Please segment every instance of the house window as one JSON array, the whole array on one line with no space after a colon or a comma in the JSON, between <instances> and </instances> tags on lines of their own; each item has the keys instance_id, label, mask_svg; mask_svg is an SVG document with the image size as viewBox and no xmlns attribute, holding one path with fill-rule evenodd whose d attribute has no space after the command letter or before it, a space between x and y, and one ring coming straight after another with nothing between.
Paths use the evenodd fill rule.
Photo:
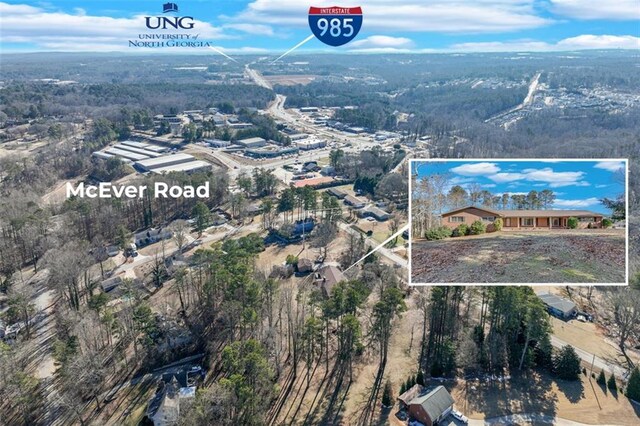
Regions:
<instances>
[{"instance_id":1,"label":"house window","mask_svg":"<svg viewBox=\"0 0 640 426\"><path fill-rule=\"evenodd\" d=\"M532 218L522 218L522 226L531 227L535 226L534 225L534 219Z\"/></svg>"},{"instance_id":2,"label":"house window","mask_svg":"<svg viewBox=\"0 0 640 426\"><path fill-rule=\"evenodd\" d=\"M494 222L495 220L495 216L489 216L487 217L482 217L482 221L489 222Z\"/></svg>"},{"instance_id":3,"label":"house window","mask_svg":"<svg viewBox=\"0 0 640 426\"><path fill-rule=\"evenodd\" d=\"M452 216L449 218L449 222L456 223L462 223L465 221L463 216Z\"/></svg>"},{"instance_id":4,"label":"house window","mask_svg":"<svg viewBox=\"0 0 640 426\"><path fill-rule=\"evenodd\" d=\"M579 220L579 222L595 222L595 218L593 217L580 217Z\"/></svg>"}]
</instances>

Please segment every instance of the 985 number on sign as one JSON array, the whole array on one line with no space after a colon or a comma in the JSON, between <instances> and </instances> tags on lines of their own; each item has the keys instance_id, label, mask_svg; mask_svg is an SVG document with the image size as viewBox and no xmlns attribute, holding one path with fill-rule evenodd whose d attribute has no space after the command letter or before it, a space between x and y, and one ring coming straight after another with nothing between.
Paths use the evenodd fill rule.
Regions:
<instances>
[{"instance_id":1,"label":"985 number on sign","mask_svg":"<svg viewBox=\"0 0 640 426\"><path fill-rule=\"evenodd\" d=\"M309 24L313 33L319 40L328 45L333 46L340 46L345 44L354 39L358 33L362 25L362 11L360 7L353 8L333 6L324 8L315 7L311 7L309 11Z\"/></svg>"}]
</instances>

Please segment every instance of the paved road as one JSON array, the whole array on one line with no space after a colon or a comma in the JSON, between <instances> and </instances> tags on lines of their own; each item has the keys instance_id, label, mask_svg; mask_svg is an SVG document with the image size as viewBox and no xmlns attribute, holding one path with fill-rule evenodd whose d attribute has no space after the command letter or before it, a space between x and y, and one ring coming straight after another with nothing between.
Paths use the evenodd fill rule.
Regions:
<instances>
[{"instance_id":1,"label":"paved road","mask_svg":"<svg viewBox=\"0 0 640 426\"><path fill-rule=\"evenodd\" d=\"M625 379L626 369L619 366L613 365L609 362L586 351L572 345L578 355L584 363L591 366L592 362L595 370L604 370L609 374L613 373L618 379L623 380ZM551 335L551 344L558 349L570 344L553 335Z\"/></svg>"},{"instance_id":2,"label":"paved road","mask_svg":"<svg viewBox=\"0 0 640 426\"><path fill-rule=\"evenodd\" d=\"M395 263L401 267L406 268L408 267L408 261L404 258L395 253L389 249L384 247L380 247L376 252L382 255ZM338 226L346 232L356 235L362 235L361 233L351 228L350 224L339 222ZM374 248L380 245L378 241L368 237L365 237L365 241L373 248Z\"/></svg>"},{"instance_id":3,"label":"paved road","mask_svg":"<svg viewBox=\"0 0 640 426\"><path fill-rule=\"evenodd\" d=\"M516 415L511 415L492 418L481 420L469 419L469 426L500 426L504 425L507 426L533 424L545 424L557 426L595 426L592 424L587 424L573 421L566 419L539 414L514 414ZM615 425L608 425L598 424L598 426L617 426ZM453 425L454 423L449 423Z\"/></svg>"}]
</instances>

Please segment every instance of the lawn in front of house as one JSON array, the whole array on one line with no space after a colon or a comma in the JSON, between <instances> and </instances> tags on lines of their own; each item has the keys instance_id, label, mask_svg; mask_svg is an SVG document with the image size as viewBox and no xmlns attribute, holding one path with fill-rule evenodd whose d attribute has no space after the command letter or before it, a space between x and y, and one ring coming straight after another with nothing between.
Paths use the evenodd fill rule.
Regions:
<instances>
[{"instance_id":1,"label":"lawn in front of house","mask_svg":"<svg viewBox=\"0 0 640 426\"><path fill-rule=\"evenodd\" d=\"M610 230L508 231L434 241L413 241L411 254L412 264L412 283L605 283L625 283L625 230Z\"/></svg>"}]
</instances>

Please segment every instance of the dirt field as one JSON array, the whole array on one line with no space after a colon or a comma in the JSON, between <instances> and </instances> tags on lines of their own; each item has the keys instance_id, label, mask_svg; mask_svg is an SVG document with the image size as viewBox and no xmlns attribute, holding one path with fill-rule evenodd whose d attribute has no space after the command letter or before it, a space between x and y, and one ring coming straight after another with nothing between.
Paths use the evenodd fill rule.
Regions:
<instances>
[{"instance_id":1,"label":"dirt field","mask_svg":"<svg viewBox=\"0 0 640 426\"><path fill-rule=\"evenodd\" d=\"M314 75L272 75L270 76L264 76L264 79L268 81L272 85L282 85L287 86L300 84L305 85L310 83L318 77Z\"/></svg>"},{"instance_id":2,"label":"dirt field","mask_svg":"<svg viewBox=\"0 0 640 426\"><path fill-rule=\"evenodd\" d=\"M412 245L412 282L417 283L625 283L625 230L568 230L564 231L504 232L433 241L415 241Z\"/></svg>"}]
</instances>

